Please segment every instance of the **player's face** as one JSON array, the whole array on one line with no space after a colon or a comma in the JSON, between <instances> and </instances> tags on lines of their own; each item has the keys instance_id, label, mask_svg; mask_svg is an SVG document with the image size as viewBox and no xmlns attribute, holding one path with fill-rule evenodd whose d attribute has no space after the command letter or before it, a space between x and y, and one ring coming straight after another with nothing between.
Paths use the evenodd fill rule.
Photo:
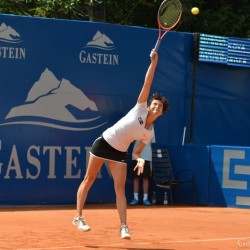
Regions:
<instances>
[{"instance_id":1,"label":"player's face","mask_svg":"<svg viewBox=\"0 0 250 250\"><path fill-rule=\"evenodd\" d=\"M162 115L163 111L163 103L161 101L157 100L153 100L148 108L150 114L154 114L154 115L158 116Z\"/></svg>"}]
</instances>

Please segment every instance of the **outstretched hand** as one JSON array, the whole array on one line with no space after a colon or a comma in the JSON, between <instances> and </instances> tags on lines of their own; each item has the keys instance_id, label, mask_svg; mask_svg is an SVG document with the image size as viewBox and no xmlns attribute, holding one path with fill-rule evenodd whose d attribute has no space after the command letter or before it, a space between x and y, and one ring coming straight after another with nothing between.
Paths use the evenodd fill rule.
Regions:
<instances>
[{"instance_id":1,"label":"outstretched hand","mask_svg":"<svg viewBox=\"0 0 250 250\"><path fill-rule=\"evenodd\" d=\"M144 168L145 160L141 158L138 158L137 161L137 163L134 169L135 172L137 169L137 174L138 176L143 173Z\"/></svg>"}]
</instances>

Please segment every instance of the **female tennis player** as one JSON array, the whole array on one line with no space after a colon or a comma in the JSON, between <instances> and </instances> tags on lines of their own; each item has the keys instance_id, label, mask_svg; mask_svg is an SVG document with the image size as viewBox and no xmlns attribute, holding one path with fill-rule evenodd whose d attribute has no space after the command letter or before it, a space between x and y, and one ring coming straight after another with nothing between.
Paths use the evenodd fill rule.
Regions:
<instances>
[{"instance_id":1,"label":"female tennis player","mask_svg":"<svg viewBox=\"0 0 250 250\"><path fill-rule=\"evenodd\" d=\"M143 171L145 161L139 156L146 144L150 143L151 140L154 135L153 122L160 116L168 110L169 106L169 102L165 97L155 94L147 103L156 68L158 61L158 54L153 50L150 54L151 62L146 74L144 83L140 93L136 104L127 114L111 127L104 131L101 137L97 138L94 142L91 150L87 170L84 179L80 185L77 192L77 207L76 215L73 220L73 224L81 231L88 231L91 229L82 214L82 212L88 192L94 181L101 167L105 160L107 161L113 178L116 197L116 204L121 224L120 229L120 237L124 239L129 239L131 236L127 224L127 203L125 193L125 185L127 173L127 168L126 161L128 154L127 150L132 142L136 140L141 140L134 152L134 156L137 161L135 168L139 176Z\"/></svg>"}]
</instances>

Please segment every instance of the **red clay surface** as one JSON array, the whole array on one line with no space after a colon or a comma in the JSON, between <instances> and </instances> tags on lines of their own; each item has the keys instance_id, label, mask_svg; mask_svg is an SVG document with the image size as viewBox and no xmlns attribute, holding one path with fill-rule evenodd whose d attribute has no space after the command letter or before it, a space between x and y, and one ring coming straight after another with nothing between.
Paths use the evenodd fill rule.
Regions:
<instances>
[{"instance_id":1,"label":"red clay surface","mask_svg":"<svg viewBox=\"0 0 250 250\"><path fill-rule=\"evenodd\" d=\"M84 214L88 223L92 229L90 232L79 232L72 224L72 219L75 214L75 208L71 207L13 208L0 208L0 249L47 250L81 249L116 250L141 250L145 249L156 250L173 250L177 249L193 250L214 249L224 250L242 249L240 250L250 249L250 210L246 209L226 208L166 206L159 205L148 207L139 206L135 207L128 207L128 223L132 236L132 240L124 240L119 238L118 233L119 225L118 214L114 205L87 205L84 210Z\"/></svg>"}]
</instances>

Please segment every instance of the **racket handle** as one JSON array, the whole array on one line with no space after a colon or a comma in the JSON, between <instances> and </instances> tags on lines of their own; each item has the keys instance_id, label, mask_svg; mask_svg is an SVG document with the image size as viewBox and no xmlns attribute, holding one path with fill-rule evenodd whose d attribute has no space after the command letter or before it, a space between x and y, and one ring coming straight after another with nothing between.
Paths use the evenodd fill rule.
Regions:
<instances>
[{"instance_id":1,"label":"racket handle","mask_svg":"<svg viewBox=\"0 0 250 250\"><path fill-rule=\"evenodd\" d=\"M154 51L156 51L157 52L159 48L161 41L162 40L158 39L155 46Z\"/></svg>"}]
</instances>

